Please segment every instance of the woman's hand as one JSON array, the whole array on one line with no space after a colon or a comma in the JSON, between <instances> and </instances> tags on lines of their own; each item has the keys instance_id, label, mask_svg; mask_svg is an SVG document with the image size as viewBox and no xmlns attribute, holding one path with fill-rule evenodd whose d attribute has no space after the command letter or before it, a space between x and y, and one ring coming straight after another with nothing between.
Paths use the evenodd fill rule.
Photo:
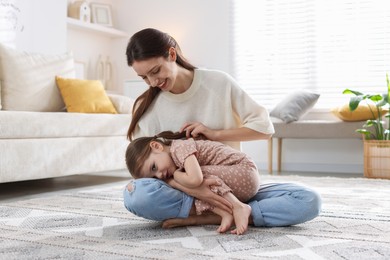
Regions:
<instances>
[{"instance_id":1,"label":"woman's hand","mask_svg":"<svg viewBox=\"0 0 390 260\"><path fill-rule=\"evenodd\" d=\"M238 128L230 129L219 130L211 129L199 122L187 122L181 127L180 132L186 131L186 137L188 138L192 137L196 138L202 136L206 137L206 139L214 141L230 141L239 142L243 141L260 140L272 138L272 134L265 134L246 127L242 127Z\"/></svg>"},{"instance_id":2,"label":"woman's hand","mask_svg":"<svg viewBox=\"0 0 390 260\"><path fill-rule=\"evenodd\" d=\"M167 180L167 183L173 187L184 192L189 195L206 202L216 207L226 211L232 214L232 206L230 202L225 199L221 196L216 194L210 190L210 186L214 185L219 186L222 184L216 179L210 179L204 179L201 185L195 188L189 188L185 187L177 182L173 179Z\"/></svg>"},{"instance_id":3,"label":"woman's hand","mask_svg":"<svg viewBox=\"0 0 390 260\"><path fill-rule=\"evenodd\" d=\"M191 137L196 138L201 136L202 135L206 137L206 139L211 140L216 140L217 131L215 130L213 130L207 127L203 124L199 122L187 122L181 127L180 132L186 131L186 137L189 138Z\"/></svg>"}]
</instances>

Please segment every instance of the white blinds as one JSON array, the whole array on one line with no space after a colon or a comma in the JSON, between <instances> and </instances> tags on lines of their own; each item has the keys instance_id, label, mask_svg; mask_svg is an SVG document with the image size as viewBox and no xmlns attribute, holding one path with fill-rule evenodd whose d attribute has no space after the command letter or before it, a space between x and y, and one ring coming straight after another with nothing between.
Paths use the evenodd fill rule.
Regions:
<instances>
[{"instance_id":1,"label":"white blinds","mask_svg":"<svg viewBox=\"0 0 390 260\"><path fill-rule=\"evenodd\" d=\"M0 0L0 43L13 47L14 47L15 44L16 30L18 30L18 21L19 17L18 17L20 10L15 5L15 0Z\"/></svg>"},{"instance_id":2,"label":"white blinds","mask_svg":"<svg viewBox=\"0 0 390 260\"><path fill-rule=\"evenodd\" d=\"M233 75L244 89L258 102L270 108L282 99L285 94L295 89L310 89L321 94L316 108L329 108L346 102L349 98L341 93L345 88L349 88L366 92L384 92L386 84L386 73L390 73L390 4L385 0L330 0L324 1L302 0L233 0L232 24L233 68Z\"/></svg>"}]
</instances>

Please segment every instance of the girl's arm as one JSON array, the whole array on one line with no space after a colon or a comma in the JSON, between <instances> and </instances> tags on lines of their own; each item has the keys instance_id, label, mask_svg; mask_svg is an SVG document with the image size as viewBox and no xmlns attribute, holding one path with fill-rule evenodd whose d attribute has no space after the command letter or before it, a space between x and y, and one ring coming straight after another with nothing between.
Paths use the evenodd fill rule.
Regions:
<instances>
[{"instance_id":1,"label":"girl's arm","mask_svg":"<svg viewBox=\"0 0 390 260\"><path fill-rule=\"evenodd\" d=\"M194 154L192 154L185 159L184 163L184 167L185 171L181 171L177 170L174 173L174 180L178 182L180 184L188 188L195 188L199 186L200 186L203 181L203 175L198 161Z\"/></svg>"},{"instance_id":2,"label":"girl's arm","mask_svg":"<svg viewBox=\"0 0 390 260\"><path fill-rule=\"evenodd\" d=\"M221 196L218 195L211 191L210 186L214 185L218 186L222 184L216 179L205 179L201 184L201 185L195 188L188 188L180 184L174 179L169 179L165 181L174 188L179 190L191 196L203 201L207 202L212 205L216 207L224 210L232 214L232 207L231 203Z\"/></svg>"}]
</instances>

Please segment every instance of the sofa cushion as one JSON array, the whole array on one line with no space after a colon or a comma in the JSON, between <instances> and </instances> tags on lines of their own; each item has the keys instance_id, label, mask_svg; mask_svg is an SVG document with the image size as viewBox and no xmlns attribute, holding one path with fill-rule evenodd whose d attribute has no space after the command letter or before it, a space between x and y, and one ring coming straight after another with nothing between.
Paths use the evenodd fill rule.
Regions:
<instances>
[{"instance_id":1,"label":"sofa cushion","mask_svg":"<svg viewBox=\"0 0 390 260\"><path fill-rule=\"evenodd\" d=\"M102 84L99 80L88 80L65 78L60 77L56 76L56 82L66 106L67 112L92 113L107 113L116 114L117 112L110 99L107 95Z\"/></svg>"},{"instance_id":2,"label":"sofa cushion","mask_svg":"<svg viewBox=\"0 0 390 260\"><path fill-rule=\"evenodd\" d=\"M320 95L306 90L298 90L289 94L272 109L270 113L270 116L278 118L287 123L293 122L298 120L312 108L320 97Z\"/></svg>"},{"instance_id":3,"label":"sofa cushion","mask_svg":"<svg viewBox=\"0 0 390 260\"><path fill-rule=\"evenodd\" d=\"M45 138L88 137L119 136L126 136L131 117L129 114L92 114L80 113L58 112L49 113L45 112L8 111L0 111L0 139Z\"/></svg>"},{"instance_id":4,"label":"sofa cushion","mask_svg":"<svg viewBox=\"0 0 390 260\"><path fill-rule=\"evenodd\" d=\"M354 111L350 111L349 104L345 104L341 106L333 108L331 111L335 115L339 118L344 121L364 121L370 119L376 119L378 116L378 111L375 105L376 104L359 104L359 105ZM378 108L381 110L382 112L382 108Z\"/></svg>"},{"instance_id":5,"label":"sofa cushion","mask_svg":"<svg viewBox=\"0 0 390 260\"><path fill-rule=\"evenodd\" d=\"M132 112L133 105L135 100L129 97L121 95L109 93L107 94L114 106L117 112L121 114L131 114Z\"/></svg>"},{"instance_id":6,"label":"sofa cushion","mask_svg":"<svg viewBox=\"0 0 390 260\"><path fill-rule=\"evenodd\" d=\"M41 54L35 53L30 53L13 49L4 45L0 44L0 72L2 110L29 111L46 111L51 112L62 111L65 106L55 82L55 76L58 75L65 77L75 77L74 62L72 53L67 53L56 55Z\"/></svg>"}]
</instances>

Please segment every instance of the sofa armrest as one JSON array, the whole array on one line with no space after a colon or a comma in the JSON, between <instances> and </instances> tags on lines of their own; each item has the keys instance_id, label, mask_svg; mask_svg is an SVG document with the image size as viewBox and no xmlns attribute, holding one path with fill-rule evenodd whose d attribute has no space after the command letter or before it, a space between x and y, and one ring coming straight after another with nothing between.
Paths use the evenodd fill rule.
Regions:
<instances>
[{"instance_id":1,"label":"sofa armrest","mask_svg":"<svg viewBox=\"0 0 390 260\"><path fill-rule=\"evenodd\" d=\"M119 114L130 114L132 113L132 109L134 102L135 101L131 98L126 96L115 94L108 93L107 95L108 95L115 108Z\"/></svg>"}]
</instances>

